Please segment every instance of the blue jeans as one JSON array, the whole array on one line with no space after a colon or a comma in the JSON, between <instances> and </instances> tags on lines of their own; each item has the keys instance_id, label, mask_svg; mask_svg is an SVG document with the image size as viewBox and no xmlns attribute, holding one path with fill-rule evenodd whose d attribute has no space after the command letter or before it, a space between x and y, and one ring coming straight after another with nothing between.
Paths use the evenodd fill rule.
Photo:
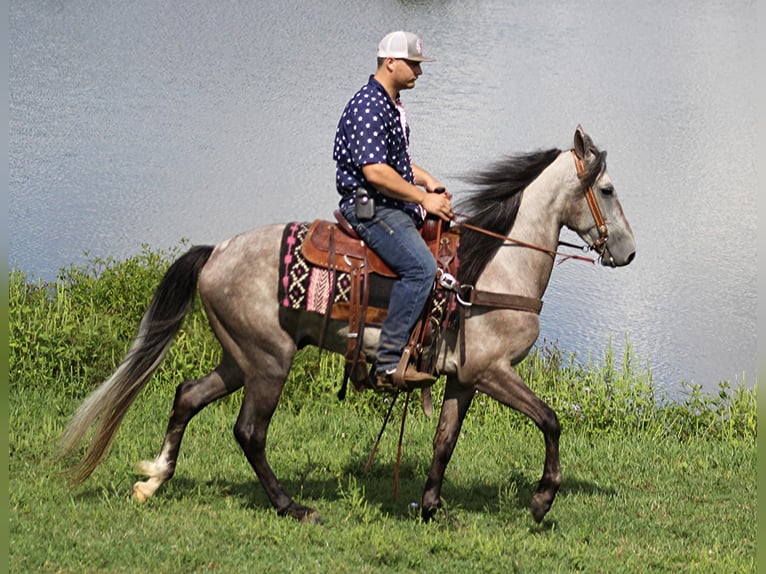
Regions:
<instances>
[{"instance_id":1,"label":"blue jeans","mask_svg":"<svg viewBox=\"0 0 766 574\"><path fill-rule=\"evenodd\" d=\"M353 204L341 209L343 214L366 243L399 277L392 287L387 315L382 325L377 353L377 373L396 368L409 336L423 309L432 289L437 269L435 258L422 238L412 218L400 210L377 205L373 219L361 222L356 218Z\"/></svg>"}]
</instances>

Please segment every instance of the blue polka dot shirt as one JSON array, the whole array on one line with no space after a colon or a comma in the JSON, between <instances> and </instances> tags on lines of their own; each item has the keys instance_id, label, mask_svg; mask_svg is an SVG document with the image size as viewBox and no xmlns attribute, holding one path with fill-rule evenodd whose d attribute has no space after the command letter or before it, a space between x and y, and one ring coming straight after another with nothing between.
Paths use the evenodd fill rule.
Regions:
<instances>
[{"instance_id":1,"label":"blue polka dot shirt","mask_svg":"<svg viewBox=\"0 0 766 574\"><path fill-rule=\"evenodd\" d=\"M407 181L414 184L414 177L408 148L409 128L396 105L379 82L371 75L368 81L348 102L340 118L335 137L333 157L336 163L336 187L341 196L340 205L353 202L354 192L359 186L367 189L377 204L401 209L410 215L418 225L423 221L420 209L417 204L390 198L378 192L365 178L362 171L362 166L373 163L384 163L390 165Z\"/></svg>"}]
</instances>

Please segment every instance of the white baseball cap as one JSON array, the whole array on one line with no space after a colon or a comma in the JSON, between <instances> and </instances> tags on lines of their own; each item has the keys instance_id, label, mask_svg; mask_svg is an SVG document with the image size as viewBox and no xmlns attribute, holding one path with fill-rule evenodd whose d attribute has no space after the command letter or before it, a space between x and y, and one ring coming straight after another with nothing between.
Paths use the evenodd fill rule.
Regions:
<instances>
[{"instance_id":1,"label":"white baseball cap","mask_svg":"<svg viewBox=\"0 0 766 574\"><path fill-rule=\"evenodd\" d=\"M385 58L389 57L408 60L416 62L431 62L435 59L424 56L422 43L419 37L413 33L402 31L395 31L386 35L380 42L378 46L377 58Z\"/></svg>"}]
</instances>

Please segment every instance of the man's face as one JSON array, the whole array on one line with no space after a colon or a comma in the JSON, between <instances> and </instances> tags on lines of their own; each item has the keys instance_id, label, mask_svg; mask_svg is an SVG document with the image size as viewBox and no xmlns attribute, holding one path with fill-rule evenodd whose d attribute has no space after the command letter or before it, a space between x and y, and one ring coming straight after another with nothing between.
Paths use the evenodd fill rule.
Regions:
<instances>
[{"instance_id":1,"label":"man's face","mask_svg":"<svg viewBox=\"0 0 766 574\"><path fill-rule=\"evenodd\" d=\"M415 85L417 79L423 72L419 62L403 59L395 59L393 62L393 78L395 83L399 90L412 89Z\"/></svg>"}]
</instances>

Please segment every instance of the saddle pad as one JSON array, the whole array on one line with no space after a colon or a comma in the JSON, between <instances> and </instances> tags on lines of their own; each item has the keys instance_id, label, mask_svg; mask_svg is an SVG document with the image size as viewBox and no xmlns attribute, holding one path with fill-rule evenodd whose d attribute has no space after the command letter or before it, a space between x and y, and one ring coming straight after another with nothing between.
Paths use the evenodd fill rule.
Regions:
<instances>
[{"instance_id":1,"label":"saddle pad","mask_svg":"<svg viewBox=\"0 0 766 574\"><path fill-rule=\"evenodd\" d=\"M332 273L328 269L309 263L303 255L302 246L311 224L307 222L294 222L287 225L283 233L280 255L278 299L282 306L299 310L305 310L325 314L328 304L349 303L351 292L351 279L348 273L339 271L335 273L334 301L330 302ZM369 307L386 309L395 278L385 278L371 273L370 278L370 290Z\"/></svg>"}]
</instances>

